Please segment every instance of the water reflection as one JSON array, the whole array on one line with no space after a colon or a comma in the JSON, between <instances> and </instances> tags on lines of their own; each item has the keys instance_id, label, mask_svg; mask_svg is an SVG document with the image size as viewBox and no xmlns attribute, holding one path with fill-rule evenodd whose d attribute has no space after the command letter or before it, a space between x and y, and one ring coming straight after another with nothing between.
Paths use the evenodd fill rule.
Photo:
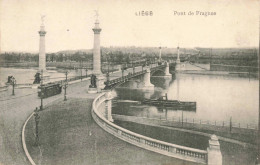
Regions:
<instances>
[{"instance_id":1,"label":"water reflection","mask_svg":"<svg viewBox=\"0 0 260 165\"><path fill-rule=\"evenodd\" d=\"M116 89L118 97L116 99L141 101L146 98L155 99L168 93L168 100L193 101L197 103L197 111L185 111L166 109L160 109L154 106L149 106L141 104L140 105L132 103L114 103L112 113L126 115L130 115L157 118L163 117L168 119L173 118L181 118L183 113L184 118L215 121L229 121L230 117L232 117L233 121L243 124L252 123L257 123L258 106L259 101L258 92L259 91L258 84L259 81L255 79L254 80L245 78L227 76L211 75L176 74L171 80L160 77L152 77L151 81L155 86L155 90L150 92L136 89L122 88Z\"/></svg>"}]
</instances>

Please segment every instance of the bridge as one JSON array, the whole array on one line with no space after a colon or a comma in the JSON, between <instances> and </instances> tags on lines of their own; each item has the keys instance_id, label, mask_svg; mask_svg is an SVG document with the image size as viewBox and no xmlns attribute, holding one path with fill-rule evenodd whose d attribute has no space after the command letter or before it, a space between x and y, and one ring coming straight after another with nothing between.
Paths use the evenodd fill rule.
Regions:
<instances>
[{"instance_id":1,"label":"bridge","mask_svg":"<svg viewBox=\"0 0 260 165\"><path fill-rule=\"evenodd\" d=\"M109 77L105 83L104 81L105 87L104 89L107 90L112 89L121 84L133 79L134 78L140 78L141 80L137 86L143 89L151 89L154 87L150 82L150 78L152 74L158 71L162 72L166 77L170 77L172 76L169 72L169 66L170 66L168 62L163 62L165 63L161 63L147 66L144 67L142 66L140 71L140 67L134 68L133 67L132 72L128 72L128 74L126 75L124 75L125 70L122 70L122 75L119 77L116 76L116 74L112 74L110 79Z\"/></svg>"}]
</instances>

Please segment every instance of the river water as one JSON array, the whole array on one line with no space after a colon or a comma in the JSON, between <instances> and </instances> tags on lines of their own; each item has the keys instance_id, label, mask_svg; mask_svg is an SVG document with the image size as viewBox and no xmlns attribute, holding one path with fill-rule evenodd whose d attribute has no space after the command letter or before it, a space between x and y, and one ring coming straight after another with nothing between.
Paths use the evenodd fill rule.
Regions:
<instances>
[{"instance_id":1,"label":"river water","mask_svg":"<svg viewBox=\"0 0 260 165\"><path fill-rule=\"evenodd\" d=\"M131 83L125 84L119 88L115 89L117 96L113 102L112 113L117 114L143 117L167 119L169 120L173 118L182 118L182 112L184 120L188 117L188 120L197 120L221 123L223 122L228 123L232 117L232 121L235 125L239 123L244 126L248 124L254 128L257 124L258 120L259 90L259 80L255 79L243 78L237 76L223 75L211 75L183 74L179 73L170 78L158 77L151 77L151 83L155 85L155 89L151 90L131 89L127 87ZM166 109L162 109L154 106L150 106L129 101L127 100L132 100L141 101L146 98L154 99L165 95L167 92L169 100L191 101L197 103L196 111L186 111Z\"/></svg>"},{"instance_id":2,"label":"river water","mask_svg":"<svg viewBox=\"0 0 260 165\"><path fill-rule=\"evenodd\" d=\"M6 83L8 78L8 76L14 76L17 84L32 84L34 80L34 75L37 73L38 69L39 68L8 68L0 67L0 84L2 85ZM55 81L65 79L65 77L64 70L60 69L57 69L53 70L48 70L48 73L49 77L48 81ZM69 70L68 74L68 78L78 76L80 76L81 74L80 70ZM85 74L85 72L83 69L82 71L82 75L86 75Z\"/></svg>"}]
</instances>

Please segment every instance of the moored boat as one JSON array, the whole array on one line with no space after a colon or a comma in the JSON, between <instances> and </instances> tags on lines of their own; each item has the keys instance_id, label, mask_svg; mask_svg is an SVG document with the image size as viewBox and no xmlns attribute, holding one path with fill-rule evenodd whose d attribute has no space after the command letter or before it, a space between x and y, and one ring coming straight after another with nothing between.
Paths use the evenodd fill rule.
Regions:
<instances>
[{"instance_id":1,"label":"moored boat","mask_svg":"<svg viewBox=\"0 0 260 165\"><path fill-rule=\"evenodd\" d=\"M143 104L154 105L152 106L163 107L169 107L170 109L177 110L189 110L193 111L196 110L196 102L188 102L176 100L168 100L167 96L168 95L164 96L158 99L146 99L142 101ZM162 99L165 97L167 99Z\"/></svg>"}]
</instances>

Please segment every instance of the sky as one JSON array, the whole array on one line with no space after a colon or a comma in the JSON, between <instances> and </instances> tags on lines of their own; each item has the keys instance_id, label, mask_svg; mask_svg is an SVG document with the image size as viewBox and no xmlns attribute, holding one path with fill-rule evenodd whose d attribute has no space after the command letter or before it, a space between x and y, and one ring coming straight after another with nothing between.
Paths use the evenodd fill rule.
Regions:
<instances>
[{"instance_id":1,"label":"sky","mask_svg":"<svg viewBox=\"0 0 260 165\"><path fill-rule=\"evenodd\" d=\"M259 0L253 0L162 0L94 0L0 0L1 13L0 32L1 51L16 51L35 52L39 51L39 32L41 21L41 15L46 15L44 23L47 32L46 37L46 52L56 52L62 50L93 49L93 45L94 35L92 30L96 18L94 10L98 10L100 25L102 29L100 37L101 39L101 46L107 47L114 46L158 47L160 46L169 47L186 47L258 47L259 43ZM152 11L153 16L139 16L135 15L140 11ZM214 12L217 14L208 16L197 14L197 12ZM188 15L189 11L194 12L194 15ZM185 13L185 15L177 15L176 12L179 13Z\"/></svg>"}]
</instances>

